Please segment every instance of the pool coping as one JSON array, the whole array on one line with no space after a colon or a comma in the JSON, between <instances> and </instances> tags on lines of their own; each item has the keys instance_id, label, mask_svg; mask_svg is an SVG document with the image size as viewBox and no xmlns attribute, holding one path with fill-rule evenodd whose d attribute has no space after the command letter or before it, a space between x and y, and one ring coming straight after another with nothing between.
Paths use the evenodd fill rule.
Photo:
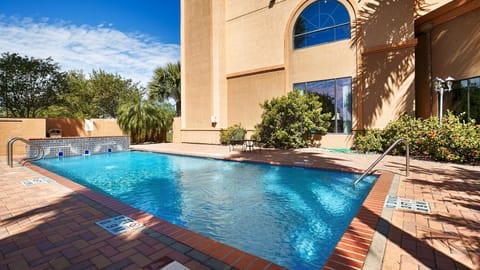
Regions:
<instances>
[{"instance_id":1,"label":"pool coping","mask_svg":"<svg viewBox=\"0 0 480 270\"><path fill-rule=\"evenodd\" d=\"M243 269L286 269L281 266L241 250L214 240L151 215L107 196L99 193L31 163L27 162L25 166L34 171L52 179L69 188L73 191L107 207L110 209L144 224L144 226L176 242L180 245L189 247L199 252L194 258L200 262L204 261L206 257L211 258L234 268ZM381 217L385 197L389 192L394 176L393 172L383 171L377 180L361 207L324 265L323 269L362 269L374 239L378 223ZM267 162L235 159L230 157L224 157L183 153L174 153L167 151L147 151L149 152L208 158L241 162L250 162L272 165L291 166L318 169L333 170L329 168L322 168L321 164L301 166L292 162ZM358 170L338 170L341 171L358 172Z\"/></svg>"}]
</instances>

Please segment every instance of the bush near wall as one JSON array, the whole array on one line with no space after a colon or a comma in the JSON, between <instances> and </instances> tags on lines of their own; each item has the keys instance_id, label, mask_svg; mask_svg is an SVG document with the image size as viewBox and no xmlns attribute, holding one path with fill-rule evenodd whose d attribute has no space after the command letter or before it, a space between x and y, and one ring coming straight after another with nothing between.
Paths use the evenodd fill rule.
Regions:
<instances>
[{"instance_id":1,"label":"bush near wall","mask_svg":"<svg viewBox=\"0 0 480 270\"><path fill-rule=\"evenodd\" d=\"M438 161L446 161L462 163L476 163L480 162L480 126L476 125L474 121L470 122L465 122L461 120L463 116L456 116L449 112L440 124L437 117L432 117L428 119L416 119L409 116L402 116L399 120L390 122L383 131L377 130L372 130L355 134L354 142L354 149L361 152L381 152L387 149L393 142L399 138L403 138L409 143L411 155L430 159ZM392 152L392 154L404 154L406 150L404 144L399 144Z\"/></svg>"},{"instance_id":2,"label":"bush near wall","mask_svg":"<svg viewBox=\"0 0 480 270\"><path fill-rule=\"evenodd\" d=\"M242 124L236 124L232 126L227 128L226 130L222 129L220 131L220 140L221 144L225 145L230 143L232 141L240 141L245 139L245 136L247 132L247 130L240 125Z\"/></svg>"},{"instance_id":3,"label":"bush near wall","mask_svg":"<svg viewBox=\"0 0 480 270\"><path fill-rule=\"evenodd\" d=\"M318 95L314 94L303 94L297 89L290 92L285 96L282 96L265 101L261 106L263 110L260 123L256 125L256 132L255 137L261 141L267 147L272 147L284 149L292 149L306 147L311 143L312 133L320 136L326 134L330 124L331 114L323 112L323 107Z\"/></svg>"}]
</instances>

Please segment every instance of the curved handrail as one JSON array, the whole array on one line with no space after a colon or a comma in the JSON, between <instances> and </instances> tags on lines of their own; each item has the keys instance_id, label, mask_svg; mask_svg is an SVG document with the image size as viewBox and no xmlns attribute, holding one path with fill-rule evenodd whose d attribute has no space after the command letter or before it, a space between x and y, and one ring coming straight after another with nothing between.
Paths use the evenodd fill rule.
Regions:
<instances>
[{"instance_id":1,"label":"curved handrail","mask_svg":"<svg viewBox=\"0 0 480 270\"><path fill-rule=\"evenodd\" d=\"M397 144L403 141L405 143L406 147L406 176L409 176L409 145L407 141L403 138L399 138L376 160L369 166L359 178L357 178L353 184L353 188L355 188L358 183L379 163Z\"/></svg>"},{"instance_id":2,"label":"curved handrail","mask_svg":"<svg viewBox=\"0 0 480 270\"><path fill-rule=\"evenodd\" d=\"M42 147L38 145L36 145L31 142L30 141L20 137L14 137L9 140L7 144L7 162L8 166L13 167L13 144L17 141L21 141L30 146L37 149L37 153L38 154L33 157L28 157L22 160L24 160L35 161L43 158L45 153Z\"/></svg>"}]
</instances>

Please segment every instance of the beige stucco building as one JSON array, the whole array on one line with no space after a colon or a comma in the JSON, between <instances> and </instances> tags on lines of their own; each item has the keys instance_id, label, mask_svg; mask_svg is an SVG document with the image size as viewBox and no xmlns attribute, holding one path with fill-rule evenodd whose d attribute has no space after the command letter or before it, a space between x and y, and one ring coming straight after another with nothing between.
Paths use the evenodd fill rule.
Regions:
<instances>
[{"instance_id":1,"label":"beige stucco building","mask_svg":"<svg viewBox=\"0 0 480 270\"><path fill-rule=\"evenodd\" d=\"M219 130L239 123L251 131L260 120L262 110L259 104L297 88L322 95L328 100L333 117L331 130L321 141L323 147L350 147L355 131L383 127L403 114L425 117L437 114L437 95L431 83L432 78L452 76L457 80L453 92L445 94L446 104L457 110L468 107L473 118L479 117L474 113L480 109L480 100L466 106L462 98L455 101L454 95L463 96L467 88L469 95L480 95L477 83L480 73L480 0L391 0L385 1L361 0L181 0L181 13L182 117L176 120L174 127L174 141L189 143L219 143Z\"/></svg>"}]
</instances>

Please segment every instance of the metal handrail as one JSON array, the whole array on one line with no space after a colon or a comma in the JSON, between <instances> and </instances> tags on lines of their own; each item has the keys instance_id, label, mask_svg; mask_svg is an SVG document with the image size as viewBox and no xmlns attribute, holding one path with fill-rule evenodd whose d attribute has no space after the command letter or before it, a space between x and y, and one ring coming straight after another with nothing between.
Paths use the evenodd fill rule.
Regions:
<instances>
[{"instance_id":1,"label":"metal handrail","mask_svg":"<svg viewBox=\"0 0 480 270\"><path fill-rule=\"evenodd\" d=\"M8 166L13 167L13 144L17 141L21 141L28 145L37 149L37 155L33 157L28 157L23 160L26 160L33 161L41 159L44 157L44 150L41 146L33 144L33 143L28 140L25 139L20 137L14 137L9 140L7 144L7 162Z\"/></svg>"},{"instance_id":2,"label":"metal handrail","mask_svg":"<svg viewBox=\"0 0 480 270\"><path fill-rule=\"evenodd\" d=\"M359 178L357 178L353 184L353 188L355 188L358 183L379 163L397 144L403 141L405 143L406 147L406 176L409 176L409 145L407 141L403 138L399 138L378 158L369 166Z\"/></svg>"}]
</instances>

